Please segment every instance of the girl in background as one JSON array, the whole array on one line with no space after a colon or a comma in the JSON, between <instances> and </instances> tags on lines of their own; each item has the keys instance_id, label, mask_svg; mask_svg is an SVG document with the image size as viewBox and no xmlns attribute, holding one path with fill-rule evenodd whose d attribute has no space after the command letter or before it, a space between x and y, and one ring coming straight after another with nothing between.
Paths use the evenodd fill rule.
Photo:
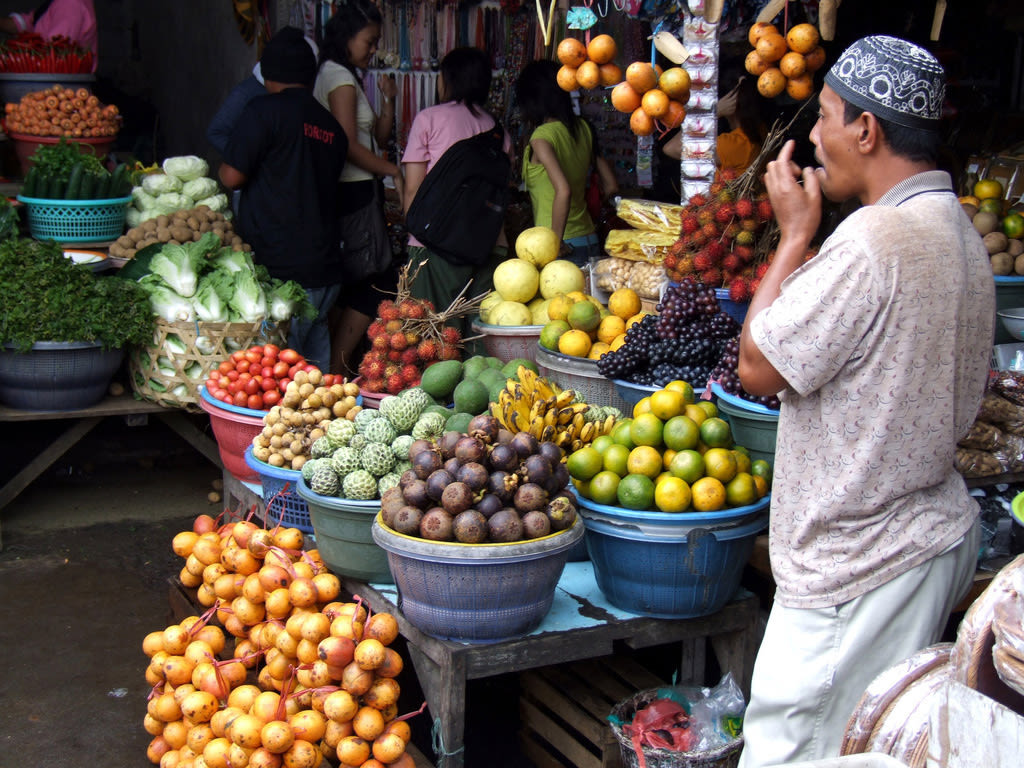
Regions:
<instances>
[{"instance_id":1,"label":"girl in background","mask_svg":"<svg viewBox=\"0 0 1024 768\"><path fill-rule=\"evenodd\" d=\"M320 56L320 65L314 88L315 98L331 112L344 129L349 145L348 159L341 175L338 198L341 210L343 251L350 254L356 249L372 248L378 269L362 279L344 281L333 325L331 371L353 375L359 364L353 356L381 300L387 297L378 288L393 290L396 279L391 270L391 248L384 219L382 177L391 176L401 199L403 183L401 168L377 153L390 138L393 127L397 86L393 78L381 74L376 81L384 100L379 118L373 110L362 87L359 71L368 67L381 35L381 14L376 5L368 0L350 0L341 5L326 25Z\"/></svg>"},{"instance_id":2,"label":"girl in background","mask_svg":"<svg viewBox=\"0 0 1024 768\"><path fill-rule=\"evenodd\" d=\"M571 96L557 85L558 64L550 60L539 60L526 64L515 84L516 99L525 122L532 130L523 158L522 174L531 202L535 225L552 228L563 242L561 255L582 267L590 261L602 257L601 244L586 204L586 190L592 169L597 171L602 195L605 199L617 193L617 184L611 168L595 151L595 137L588 123L573 112Z\"/></svg>"}]
</instances>

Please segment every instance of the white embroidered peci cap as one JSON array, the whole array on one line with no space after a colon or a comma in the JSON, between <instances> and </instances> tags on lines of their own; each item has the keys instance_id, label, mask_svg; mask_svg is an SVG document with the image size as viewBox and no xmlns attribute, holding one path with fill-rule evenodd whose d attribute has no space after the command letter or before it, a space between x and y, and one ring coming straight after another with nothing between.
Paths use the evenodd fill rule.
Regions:
<instances>
[{"instance_id":1,"label":"white embroidered peci cap","mask_svg":"<svg viewBox=\"0 0 1024 768\"><path fill-rule=\"evenodd\" d=\"M922 47L896 37L878 35L862 38L846 49L825 76L825 83L846 101L885 120L907 127L934 130L938 128L945 88L945 72L935 57Z\"/></svg>"}]
</instances>

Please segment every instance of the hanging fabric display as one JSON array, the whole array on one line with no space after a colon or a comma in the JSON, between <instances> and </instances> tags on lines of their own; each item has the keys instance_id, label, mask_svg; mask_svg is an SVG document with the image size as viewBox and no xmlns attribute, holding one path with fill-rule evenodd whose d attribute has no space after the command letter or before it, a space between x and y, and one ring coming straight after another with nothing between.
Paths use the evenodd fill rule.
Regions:
<instances>
[{"instance_id":1,"label":"hanging fabric display","mask_svg":"<svg viewBox=\"0 0 1024 768\"><path fill-rule=\"evenodd\" d=\"M681 132L681 159L680 166L682 199L686 200L696 194L707 194L714 179L716 168L716 158L719 46L718 25L704 19L705 0L688 0L692 16L684 23L682 41L690 56L683 65L691 78L691 94Z\"/></svg>"}]
</instances>

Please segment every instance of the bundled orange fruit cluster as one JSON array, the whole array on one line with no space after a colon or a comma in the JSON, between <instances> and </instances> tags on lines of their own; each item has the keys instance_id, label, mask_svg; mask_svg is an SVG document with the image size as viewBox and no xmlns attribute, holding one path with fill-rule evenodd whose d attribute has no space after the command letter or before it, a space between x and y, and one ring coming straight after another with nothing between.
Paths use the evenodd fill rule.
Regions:
<instances>
[{"instance_id":1,"label":"bundled orange fruit cluster","mask_svg":"<svg viewBox=\"0 0 1024 768\"><path fill-rule=\"evenodd\" d=\"M644 136L654 133L656 121L660 122L666 130L680 126L686 114L685 105L690 97L691 80L688 72L681 67L673 67L666 70L645 61L635 61L627 67L625 80L614 87L611 93L611 104L619 111L630 115L630 129L635 135Z\"/></svg>"},{"instance_id":2,"label":"bundled orange fruit cluster","mask_svg":"<svg viewBox=\"0 0 1024 768\"><path fill-rule=\"evenodd\" d=\"M562 89L569 92L582 88L590 90L601 86L611 86L622 80L622 69L612 61L618 53L615 41L608 33L596 36L586 44L577 38L569 37L562 40L557 47L556 54L562 66L557 75L557 82Z\"/></svg>"},{"instance_id":3,"label":"bundled orange fruit cluster","mask_svg":"<svg viewBox=\"0 0 1024 768\"><path fill-rule=\"evenodd\" d=\"M825 53L820 44L820 36L816 27L808 23L796 24L784 36L773 24L766 22L756 22L749 30L748 39L753 48L746 56L745 67L748 72L758 78L757 87L762 96L773 99L784 91L795 100L806 100L813 92L813 73L825 64Z\"/></svg>"}]
</instances>

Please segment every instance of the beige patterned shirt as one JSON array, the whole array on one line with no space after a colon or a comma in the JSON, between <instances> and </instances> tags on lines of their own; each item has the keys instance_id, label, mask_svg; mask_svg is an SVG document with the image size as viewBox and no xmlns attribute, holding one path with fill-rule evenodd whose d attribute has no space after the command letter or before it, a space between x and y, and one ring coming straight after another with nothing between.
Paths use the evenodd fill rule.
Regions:
<instances>
[{"instance_id":1,"label":"beige patterned shirt","mask_svg":"<svg viewBox=\"0 0 1024 768\"><path fill-rule=\"evenodd\" d=\"M930 171L900 182L872 206L862 207L842 222L817 255L783 282L780 296L751 322L752 339L790 385L782 392L770 526L770 556L779 599L786 606L812 608L839 605L878 586L938 554L957 541L972 525L978 511L953 463L955 445L972 424L984 389L992 345L995 315L994 282L986 249L955 198L946 172Z\"/></svg>"}]
</instances>

